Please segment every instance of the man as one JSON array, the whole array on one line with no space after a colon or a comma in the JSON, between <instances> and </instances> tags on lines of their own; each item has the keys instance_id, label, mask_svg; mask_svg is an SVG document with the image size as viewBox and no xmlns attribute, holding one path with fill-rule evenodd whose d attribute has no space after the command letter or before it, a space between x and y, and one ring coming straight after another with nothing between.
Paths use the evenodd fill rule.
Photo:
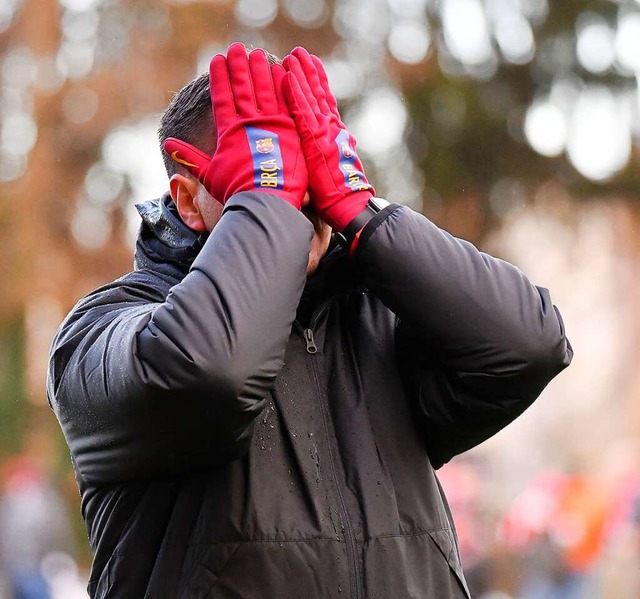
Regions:
<instances>
[{"instance_id":1,"label":"man","mask_svg":"<svg viewBox=\"0 0 640 599\"><path fill-rule=\"evenodd\" d=\"M170 196L140 207L143 223L136 251L136 270L82 299L63 323L53 344L48 393L69 444L82 497L82 509L95 555L89 587L91 597L329 598L468 598L451 516L433 469L481 442L519 415L572 357L562 324L546 290L533 286L516 268L446 234L418 213L375 199L318 59L298 47L280 64L270 64L265 53L235 44L210 62L212 122L206 77L197 79L177 94L163 118L159 133L169 161Z\"/></svg>"}]
</instances>

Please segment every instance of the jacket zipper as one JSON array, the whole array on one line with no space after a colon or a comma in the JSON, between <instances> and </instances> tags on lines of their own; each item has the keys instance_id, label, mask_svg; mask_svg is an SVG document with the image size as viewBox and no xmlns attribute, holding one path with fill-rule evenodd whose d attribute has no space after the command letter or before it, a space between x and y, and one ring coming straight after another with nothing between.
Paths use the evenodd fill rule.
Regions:
<instances>
[{"instance_id":1,"label":"jacket zipper","mask_svg":"<svg viewBox=\"0 0 640 599\"><path fill-rule=\"evenodd\" d=\"M317 347L314 340L313 333L311 329L304 329L304 336L306 344L306 350L309 354L313 354L317 353L318 348Z\"/></svg>"},{"instance_id":2,"label":"jacket zipper","mask_svg":"<svg viewBox=\"0 0 640 599\"><path fill-rule=\"evenodd\" d=\"M352 572L351 583L355 599L359 599L362 595L360 587L360 570L358 566L358 561L355 536L352 529L346 504L342 490L342 483L338 476L332 448L329 443L329 461L333 477L335 481L339 504L341 525L343 523L343 532L346 543L347 554L350 559ZM306 344L306 351L312 356L316 354L318 350L313 334L313 328L328 305L326 303L316 314L308 328L304 329L296 320L295 325L302 331ZM327 407L325 401L321 401L324 429L328 441L330 437L329 431ZM311 359L313 373L317 392L323 399L323 395L320 383L315 359Z\"/></svg>"}]
</instances>

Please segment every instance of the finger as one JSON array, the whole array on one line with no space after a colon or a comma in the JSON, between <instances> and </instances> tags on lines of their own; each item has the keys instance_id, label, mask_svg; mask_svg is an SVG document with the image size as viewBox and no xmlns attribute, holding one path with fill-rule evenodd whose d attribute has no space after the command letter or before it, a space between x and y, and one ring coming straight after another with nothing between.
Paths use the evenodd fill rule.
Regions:
<instances>
[{"instance_id":1,"label":"finger","mask_svg":"<svg viewBox=\"0 0 640 599\"><path fill-rule=\"evenodd\" d=\"M212 59L210 63L210 89L213 112L216 129L219 138L220 133L226 128L225 124L230 122L237 114L227 66L226 58L222 54L217 54Z\"/></svg>"},{"instance_id":2,"label":"finger","mask_svg":"<svg viewBox=\"0 0 640 599\"><path fill-rule=\"evenodd\" d=\"M318 129L319 123L316 115L296 77L293 72L287 72L282 81L282 90L291 115L296 125L296 129L301 137L308 137L313 131Z\"/></svg>"},{"instance_id":3,"label":"finger","mask_svg":"<svg viewBox=\"0 0 640 599\"><path fill-rule=\"evenodd\" d=\"M248 55L246 49L242 43L234 43L228 48L227 55L227 64L231 86L235 102L236 110L239 116L248 117L255 116L257 109Z\"/></svg>"},{"instance_id":4,"label":"finger","mask_svg":"<svg viewBox=\"0 0 640 599\"><path fill-rule=\"evenodd\" d=\"M255 49L249 55L249 63L255 96L258 110L263 113L270 114L277 114L279 107L271 69L266 53L261 49Z\"/></svg>"},{"instance_id":5,"label":"finger","mask_svg":"<svg viewBox=\"0 0 640 599\"><path fill-rule=\"evenodd\" d=\"M318 102L309 84L307 77L297 56L291 54L285 58L285 68L295 76L303 95L306 99L312 110L320 114L321 112Z\"/></svg>"},{"instance_id":6,"label":"finger","mask_svg":"<svg viewBox=\"0 0 640 599\"><path fill-rule=\"evenodd\" d=\"M187 169L192 174L196 177L201 180L211 160L211 157L197 148L181 140L174 138L167 138L163 144L163 148L173 161Z\"/></svg>"},{"instance_id":7,"label":"finger","mask_svg":"<svg viewBox=\"0 0 640 599\"><path fill-rule=\"evenodd\" d=\"M327 115L331 113L330 108L325 96L325 92L324 88L321 84L316 65L308 51L301 47L296 47L291 54L299 61L301 69L304 73L310 88L311 92L315 98L322 113Z\"/></svg>"},{"instance_id":8,"label":"finger","mask_svg":"<svg viewBox=\"0 0 640 599\"><path fill-rule=\"evenodd\" d=\"M318 57L314 55L311 55L311 59L315 66L319 81L320 86L324 89L324 95L330 111L337 120L340 125L344 127L344 124L341 119L336 99L331 90L326 72L322 63Z\"/></svg>"},{"instance_id":9,"label":"finger","mask_svg":"<svg viewBox=\"0 0 640 599\"><path fill-rule=\"evenodd\" d=\"M283 66L279 64L273 64L271 67L271 72L275 95L278 107L278 112L281 114L288 114L288 108L284 94L283 87L283 82L286 72Z\"/></svg>"}]
</instances>

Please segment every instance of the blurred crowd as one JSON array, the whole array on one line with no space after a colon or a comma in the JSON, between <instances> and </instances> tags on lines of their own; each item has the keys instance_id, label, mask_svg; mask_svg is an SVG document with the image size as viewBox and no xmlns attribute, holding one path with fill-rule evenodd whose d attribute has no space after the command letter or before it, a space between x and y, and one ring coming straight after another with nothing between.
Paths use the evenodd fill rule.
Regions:
<instances>
[{"instance_id":1,"label":"blurred crowd","mask_svg":"<svg viewBox=\"0 0 640 599\"><path fill-rule=\"evenodd\" d=\"M55 466L59 452L55 449L50 423L43 422L29 429L20 452L0 463L0 599L75 599L86 598L86 582L76 563L78 544L75 539L72 523L74 505L67 496L63 485L66 479L56 475Z\"/></svg>"},{"instance_id":2,"label":"blurred crowd","mask_svg":"<svg viewBox=\"0 0 640 599\"><path fill-rule=\"evenodd\" d=\"M611 457L614 462L604 474L595 473L587 467L571 472L549 469L538 473L506 504L491 469L491 461L474 452L457 458L439 471L439 477L448 495L456 523L467 579L474 599L638 599L640 595L640 468L635 457L635 444ZM82 529L74 482L56 474L55 434L49 424L31 427L20 452L0 464L0 599L86 599L86 574L89 564Z\"/></svg>"},{"instance_id":3,"label":"blurred crowd","mask_svg":"<svg viewBox=\"0 0 640 599\"><path fill-rule=\"evenodd\" d=\"M495 490L483 482L483 461L467 457L449 463L438 474L448 494L458 531L463 562L473 598L482 599L638 599L640 595L640 469L631 462L620 466L605 476L584 472L563 472L551 469L538 473L508 506L495 505L491 498Z\"/></svg>"}]
</instances>

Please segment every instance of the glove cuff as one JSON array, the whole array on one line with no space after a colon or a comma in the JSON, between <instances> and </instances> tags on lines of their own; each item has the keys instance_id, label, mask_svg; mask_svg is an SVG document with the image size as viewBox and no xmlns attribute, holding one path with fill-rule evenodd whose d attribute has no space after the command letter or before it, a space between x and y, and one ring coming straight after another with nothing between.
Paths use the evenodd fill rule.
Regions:
<instances>
[{"instance_id":1,"label":"glove cuff","mask_svg":"<svg viewBox=\"0 0 640 599\"><path fill-rule=\"evenodd\" d=\"M336 234L338 239L346 248L351 248L354 241L357 235L373 217L389 205L389 202L382 198L371 196L368 200L364 209L360 212L344 227L343 231Z\"/></svg>"}]
</instances>

